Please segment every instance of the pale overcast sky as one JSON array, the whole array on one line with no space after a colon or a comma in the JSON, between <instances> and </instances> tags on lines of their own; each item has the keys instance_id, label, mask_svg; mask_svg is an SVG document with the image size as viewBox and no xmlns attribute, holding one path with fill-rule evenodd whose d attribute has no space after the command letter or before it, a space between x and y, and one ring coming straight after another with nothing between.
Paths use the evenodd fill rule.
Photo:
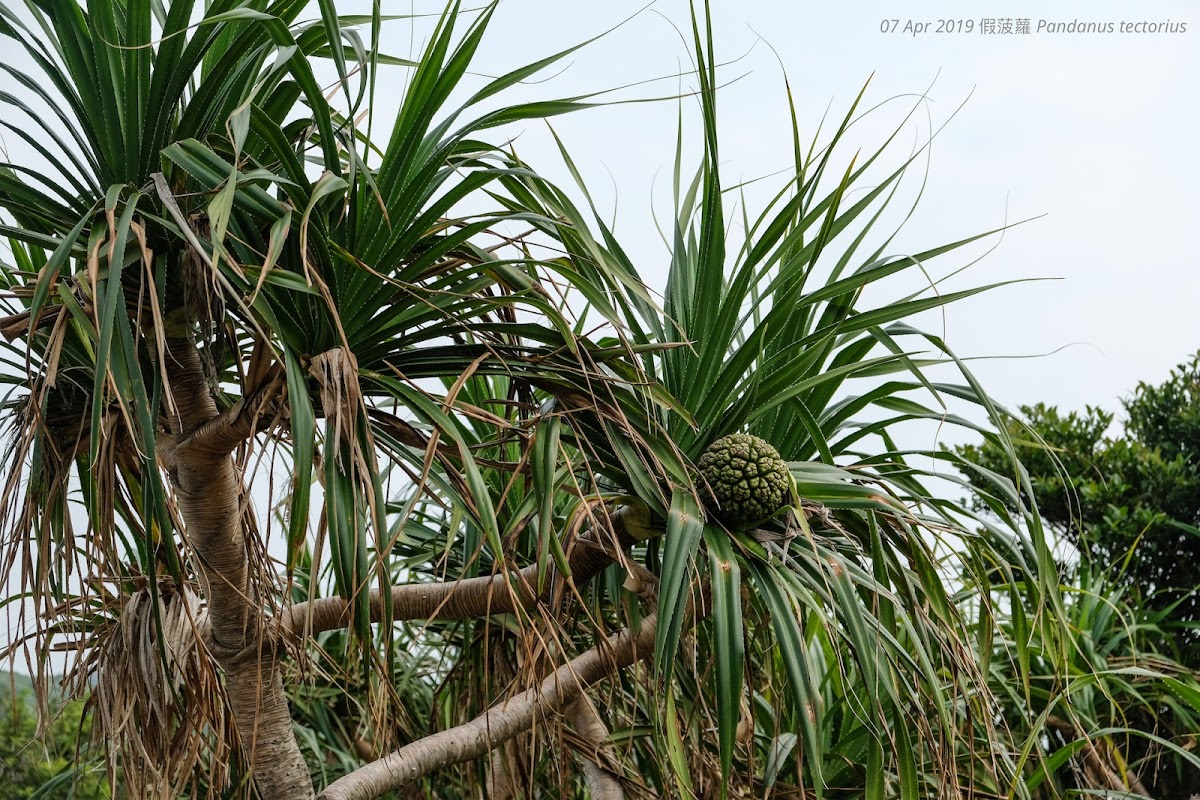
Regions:
<instances>
[{"instance_id":1,"label":"pale overcast sky","mask_svg":"<svg viewBox=\"0 0 1200 800\"><path fill-rule=\"evenodd\" d=\"M791 138L779 62L786 68L808 136L829 104L840 114L873 72L867 105L933 85L929 109L936 126L966 100L966 105L933 145L926 193L895 249L912 252L1019 219L1045 215L1009 232L996 250L953 284L957 288L1019 277L1061 278L1006 288L951 308L947 320L948 341L959 354L973 356L1038 354L1073 345L1047 358L979 362L975 368L995 396L1008 405L1043 400L1075 409L1091 403L1113 409L1139 380L1156 381L1200 347L1199 280L1195 241L1200 206L1200 154L1193 142L1200 127L1199 6L1182 2L888 2L832 4L754 0L738 3L712 0L719 61L739 59L723 70L729 84L718 97L726 180L759 176L788 166ZM651 281L663 279L667 260L649 214L652 196L660 216L667 213L677 107L668 103L613 107L553 121L604 204L618 196L616 229ZM570 68L548 83L526 88L531 96L559 96L671 74L686 66L686 48L670 22L687 31L687 2L660 0L604 39L570 58ZM544 0L503 0L478 63L479 70L498 73L606 29L644 7L642 0L591 3ZM527 124L516 143L520 154L543 168L552 169L554 158L540 124ZM1114 34L1037 32L1039 21L1113 23ZM898 101L855 139L865 147L877 142L911 100ZM980 34L984 18L1030 19L1032 34ZM1187 24L1184 33L1121 33L1120 24L1145 22ZM935 33L938 19L970 20L973 32ZM408 52L407 29L396 27L384 40L398 52ZM670 81L624 96L677 92L681 83ZM908 21L933 23L929 32L916 36L903 32ZM901 159L920 133L915 130L893 155ZM899 19L895 33L880 32L885 20Z\"/></svg>"}]
</instances>

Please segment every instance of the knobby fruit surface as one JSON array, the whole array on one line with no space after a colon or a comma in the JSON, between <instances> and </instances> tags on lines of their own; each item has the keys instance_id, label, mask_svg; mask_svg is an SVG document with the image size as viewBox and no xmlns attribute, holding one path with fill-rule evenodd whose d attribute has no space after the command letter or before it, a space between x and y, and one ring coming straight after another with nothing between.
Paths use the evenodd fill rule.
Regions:
<instances>
[{"instance_id":1,"label":"knobby fruit surface","mask_svg":"<svg viewBox=\"0 0 1200 800\"><path fill-rule=\"evenodd\" d=\"M729 527L743 529L759 524L773 516L788 503L791 483L787 465L773 446L759 437L748 434L734 433L715 440L704 452L699 461L701 494L713 514Z\"/></svg>"}]
</instances>

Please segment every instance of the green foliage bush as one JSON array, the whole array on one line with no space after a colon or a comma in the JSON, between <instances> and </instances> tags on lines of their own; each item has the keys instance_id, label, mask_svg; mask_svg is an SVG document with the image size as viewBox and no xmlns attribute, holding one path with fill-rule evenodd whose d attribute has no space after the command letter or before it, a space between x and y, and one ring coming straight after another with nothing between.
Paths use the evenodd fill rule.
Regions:
<instances>
[{"instance_id":1,"label":"green foliage bush","mask_svg":"<svg viewBox=\"0 0 1200 800\"><path fill-rule=\"evenodd\" d=\"M112 796L104 769L97 759L90 757L89 726L83 717L83 701L76 701L60 704L52 700L51 722L39 737L35 702L27 678L6 675L0 678L0 798L7 800L29 799L34 800L103 800Z\"/></svg>"},{"instance_id":2,"label":"green foliage bush","mask_svg":"<svg viewBox=\"0 0 1200 800\"><path fill-rule=\"evenodd\" d=\"M1200 552L1200 418L1200 353L1176 368L1162 384L1139 383L1132 396L1123 402L1124 430L1109 436L1116 415L1096 407L1066 413L1041 403L1019 408L1023 420L1013 419L1007 429L1029 474L1035 500L1044 521L1095 563L1115 569L1122 587L1154 609L1164 612L1169 643L1178 644L1178 654L1191 668L1200 668ZM1002 474L1011 473L1010 460L997 440L991 438L981 445L958 446L958 454ZM981 487L983 478L970 476Z\"/></svg>"}]
</instances>

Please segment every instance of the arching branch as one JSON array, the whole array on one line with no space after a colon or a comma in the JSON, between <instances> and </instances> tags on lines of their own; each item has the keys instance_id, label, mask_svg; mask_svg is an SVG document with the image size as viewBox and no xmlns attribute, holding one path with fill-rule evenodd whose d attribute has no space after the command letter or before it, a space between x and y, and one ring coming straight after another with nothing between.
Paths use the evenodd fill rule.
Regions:
<instances>
[{"instance_id":1,"label":"arching branch","mask_svg":"<svg viewBox=\"0 0 1200 800\"><path fill-rule=\"evenodd\" d=\"M538 717L559 712L580 698L586 688L653 654L657 624L656 616L649 616L635 630L627 629L610 637L554 671L539 685L489 710L469 722L418 740L334 782L319 795L319 800L373 800L441 768L482 756L509 739L530 728ZM699 610L697 618L707 610Z\"/></svg>"},{"instance_id":2,"label":"arching branch","mask_svg":"<svg viewBox=\"0 0 1200 800\"><path fill-rule=\"evenodd\" d=\"M554 566L548 567L549 577L542 592L537 592L539 566L534 564L512 573L436 583L415 583L393 587L388 598L392 620L439 620L473 618L512 612L530 607L538 600L547 598L561 575ZM631 546L636 538L644 538L645 512L629 506L621 506L609 516L616 541L610 544L587 538L579 539L570 553L568 562L572 580L580 586L613 563L618 552ZM320 632L344 628L349 622L349 604L341 597L328 597L293 605L280 617L280 627L285 633L310 636ZM376 623L383 619L384 599L378 589L370 593L370 619Z\"/></svg>"}]
</instances>

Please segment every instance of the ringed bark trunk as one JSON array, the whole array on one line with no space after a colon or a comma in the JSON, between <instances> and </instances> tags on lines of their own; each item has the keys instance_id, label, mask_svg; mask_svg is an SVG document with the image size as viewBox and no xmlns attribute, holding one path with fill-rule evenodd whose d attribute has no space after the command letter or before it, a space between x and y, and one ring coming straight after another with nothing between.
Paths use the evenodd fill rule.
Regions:
<instances>
[{"instance_id":1,"label":"ringed bark trunk","mask_svg":"<svg viewBox=\"0 0 1200 800\"><path fill-rule=\"evenodd\" d=\"M265 622L261 601L252 587L241 505L244 487L230 455L188 445L187 437L218 415L195 345L187 339L167 339L167 368L178 416L170 425L178 441L173 480L188 539L197 553L212 633L214 655L223 672L230 705L257 789L263 800L307 800L314 796L311 780L293 733L291 719L274 649L260 646Z\"/></svg>"}]
</instances>

